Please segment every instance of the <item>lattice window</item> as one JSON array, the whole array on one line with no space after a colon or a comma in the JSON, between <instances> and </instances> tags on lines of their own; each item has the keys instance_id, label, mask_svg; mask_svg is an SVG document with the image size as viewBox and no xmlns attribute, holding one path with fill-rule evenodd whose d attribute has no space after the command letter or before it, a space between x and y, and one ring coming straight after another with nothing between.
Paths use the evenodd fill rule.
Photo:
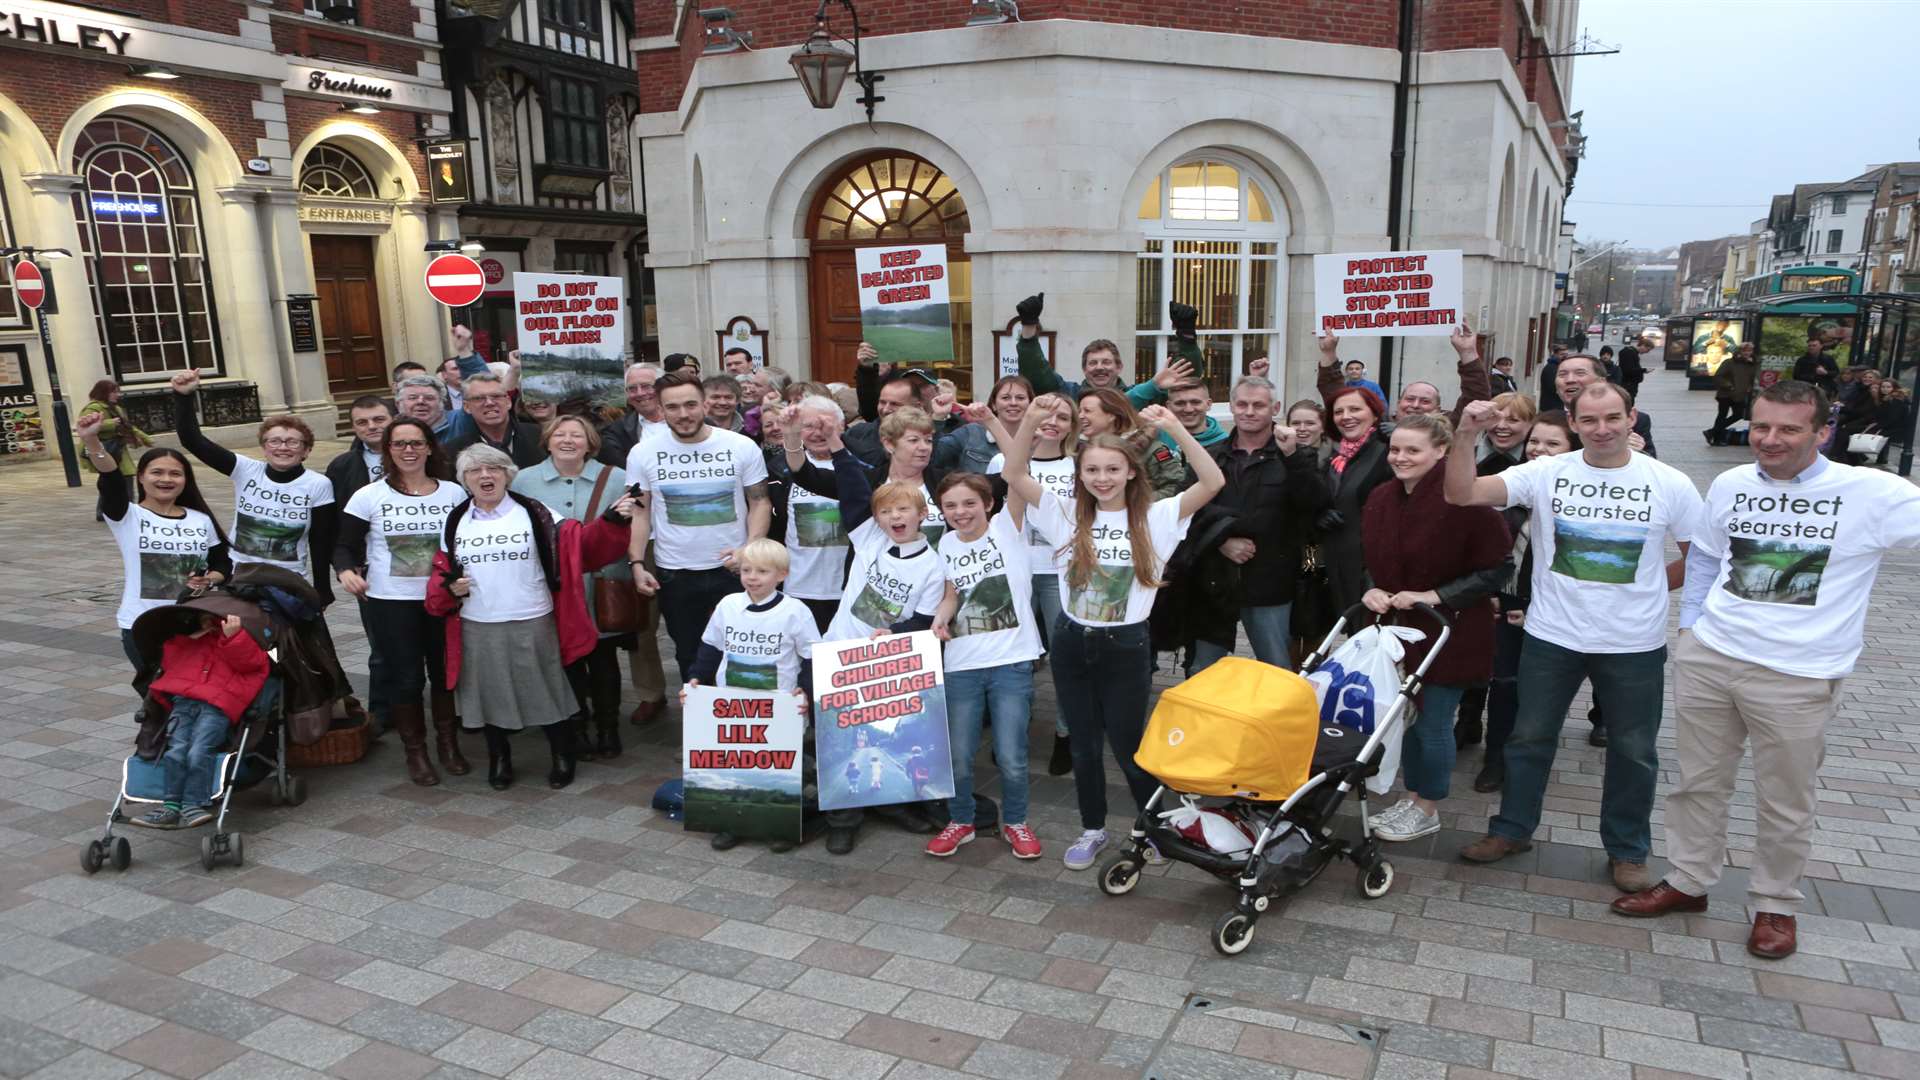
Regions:
<instances>
[{"instance_id":1,"label":"lattice window","mask_svg":"<svg viewBox=\"0 0 1920 1080\"><path fill-rule=\"evenodd\" d=\"M812 235L815 240L861 241L922 239L943 240L963 235L969 230L967 210L953 183L935 165L918 158L896 154L861 163L830 188L820 204Z\"/></svg>"},{"instance_id":2,"label":"lattice window","mask_svg":"<svg viewBox=\"0 0 1920 1080\"><path fill-rule=\"evenodd\" d=\"M378 197L375 182L366 168L351 154L330 144L321 143L309 153L303 165L300 180L300 189L303 194L328 197L370 199Z\"/></svg>"}]
</instances>

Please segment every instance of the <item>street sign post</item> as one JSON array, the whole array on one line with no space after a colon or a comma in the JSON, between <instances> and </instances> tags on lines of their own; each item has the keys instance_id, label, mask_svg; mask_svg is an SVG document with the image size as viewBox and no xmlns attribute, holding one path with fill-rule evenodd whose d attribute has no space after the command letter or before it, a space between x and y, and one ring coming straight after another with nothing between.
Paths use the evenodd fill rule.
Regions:
<instances>
[{"instance_id":1,"label":"street sign post","mask_svg":"<svg viewBox=\"0 0 1920 1080\"><path fill-rule=\"evenodd\" d=\"M466 307L479 299L486 289L486 274L475 260L463 254L451 253L438 256L428 264L425 274L426 287L434 300L450 308Z\"/></svg>"},{"instance_id":2,"label":"street sign post","mask_svg":"<svg viewBox=\"0 0 1920 1080\"><path fill-rule=\"evenodd\" d=\"M78 487L82 484L67 405L60 388L58 369L50 333L49 316L57 308L57 304L49 305L50 291L43 271L29 254L23 254L13 264L12 273L17 298L23 306L33 311L47 371L54 424L54 436L62 462L67 486Z\"/></svg>"}]
</instances>

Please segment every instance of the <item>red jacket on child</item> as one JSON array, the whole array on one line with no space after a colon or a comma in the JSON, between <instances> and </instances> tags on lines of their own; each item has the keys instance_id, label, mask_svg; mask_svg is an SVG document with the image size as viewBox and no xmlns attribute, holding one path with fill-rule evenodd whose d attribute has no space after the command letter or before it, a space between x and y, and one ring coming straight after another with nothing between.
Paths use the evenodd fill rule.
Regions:
<instances>
[{"instance_id":1,"label":"red jacket on child","mask_svg":"<svg viewBox=\"0 0 1920 1080\"><path fill-rule=\"evenodd\" d=\"M220 710L235 724L263 687L270 670L269 657L245 630L228 636L217 628L199 635L177 635L164 641L160 674L148 689L166 700L170 697L184 697L202 701Z\"/></svg>"}]
</instances>

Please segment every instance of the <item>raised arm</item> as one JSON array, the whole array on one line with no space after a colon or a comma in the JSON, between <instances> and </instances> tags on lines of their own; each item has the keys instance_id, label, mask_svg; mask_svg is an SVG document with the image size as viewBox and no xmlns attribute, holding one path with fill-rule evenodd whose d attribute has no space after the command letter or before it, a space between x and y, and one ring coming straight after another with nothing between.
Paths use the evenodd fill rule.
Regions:
<instances>
[{"instance_id":1,"label":"raised arm","mask_svg":"<svg viewBox=\"0 0 1920 1080\"><path fill-rule=\"evenodd\" d=\"M1016 348L1019 374L1030 382L1036 395L1061 392L1064 384L1056 372L1048 363L1038 339L1040 329L1039 318L1044 302L1044 292L1023 299L1016 307L1020 325Z\"/></svg>"},{"instance_id":2,"label":"raised arm","mask_svg":"<svg viewBox=\"0 0 1920 1080\"><path fill-rule=\"evenodd\" d=\"M1152 406L1140 413L1143 420L1152 424L1174 440L1185 457L1196 482L1180 494L1180 516L1185 519L1212 500L1225 486L1225 478L1217 463L1199 444L1174 414L1163 406Z\"/></svg>"},{"instance_id":3,"label":"raised arm","mask_svg":"<svg viewBox=\"0 0 1920 1080\"><path fill-rule=\"evenodd\" d=\"M100 512L104 518L118 522L124 518L130 506L127 479L119 470L119 461L101 443L101 433L108 415L101 411L83 411L75 422L75 433L81 440L87 456L98 474L97 485Z\"/></svg>"},{"instance_id":4,"label":"raised arm","mask_svg":"<svg viewBox=\"0 0 1920 1080\"><path fill-rule=\"evenodd\" d=\"M1070 415L1071 407L1059 394L1043 394L1033 399L1016 432L1007 433L1002 423L995 417L990 428L1001 448L1003 458L1002 475L1007 487L1010 506L1016 502L1022 507L1040 503L1042 488L1030 473L1031 448L1034 434L1043 416L1051 414Z\"/></svg>"},{"instance_id":5,"label":"raised arm","mask_svg":"<svg viewBox=\"0 0 1920 1080\"><path fill-rule=\"evenodd\" d=\"M225 475L231 475L237 463L236 455L231 451L205 438L199 427L194 407L194 398L200 379L198 371L190 369L174 373L169 382L174 393L175 421L176 433L182 445L197 459Z\"/></svg>"},{"instance_id":6,"label":"raised arm","mask_svg":"<svg viewBox=\"0 0 1920 1080\"><path fill-rule=\"evenodd\" d=\"M1499 475L1480 477L1476 475L1475 451L1478 435L1492 426L1496 411L1489 400L1469 404L1463 411L1460 428L1453 439L1445 464L1444 495L1448 503L1459 506L1505 506L1508 501L1507 485Z\"/></svg>"},{"instance_id":7,"label":"raised arm","mask_svg":"<svg viewBox=\"0 0 1920 1080\"><path fill-rule=\"evenodd\" d=\"M1493 395L1487 368L1479 355L1476 336L1470 327L1463 324L1454 329L1449 340L1457 355L1457 373L1460 380L1461 394L1449 416L1457 427L1466 407L1473 402L1490 400Z\"/></svg>"},{"instance_id":8,"label":"raised arm","mask_svg":"<svg viewBox=\"0 0 1920 1080\"><path fill-rule=\"evenodd\" d=\"M1327 408L1331 411L1333 395L1346 386L1338 354L1338 338L1331 330L1317 338L1320 355L1316 384L1316 389Z\"/></svg>"}]
</instances>

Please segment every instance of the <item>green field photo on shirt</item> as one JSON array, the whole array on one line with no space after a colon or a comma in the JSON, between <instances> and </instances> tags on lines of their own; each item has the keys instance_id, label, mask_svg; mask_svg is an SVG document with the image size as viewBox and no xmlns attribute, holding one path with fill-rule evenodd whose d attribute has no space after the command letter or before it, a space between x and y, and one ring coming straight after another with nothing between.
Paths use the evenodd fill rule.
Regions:
<instances>
[{"instance_id":1,"label":"green field photo on shirt","mask_svg":"<svg viewBox=\"0 0 1920 1080\"><path fill-rule=\"evenodd\" d=\"M838 505L830 502L801 501L792 503L797 546L813 548L844 546L848 540Z\"/></svg>"},{"instance_id":2,"label":"green field photo on shirt","mask_svg":"<svg viewBox=\"0 0 1920 1080\"><path fill-rule=\"evenodd\" d=\"M901 619L902 606L888 600L873 589L872 584L866 584L862 589L850 611L852 617L869 626L880 628L888 627Z\"/></svg>"},{"instance_id":3,"label":"green field photo on shirt","mask_svg":"<svg viewBox=\"0 0 1920 1080\"><path fill-rule=\"evenodd\" d=\"M388 571L389 577L425 577L431 572L434 555L438 549L439 541L435 533L390 535L386 539L389 554Z\"/></svg>"},{"instance_id":4,"label":"green field photo on shirt","mask_svg":"<svg viewBox=\"0 0 1920 1080\"><path fill-rule=\"evenodd\" d=\"M964 594L961 604L950 625L950 631L954 637L985 633L1018 627L1019 620L1010 584L1006 576L996 575L980 580Z\"/></svg>"},{"instance_id":5,"label":"green field photo on shirt","mask_svg":"<svg viewBox=\"0 0 1920 1080\"><path fill-rule=\"evenodd\" d=\"M1745 538L1731 538L1729 575L1723 587L1730 594L1749 601L1811 607L1817 603L1820 584L1832 551L1828 545L1802 545Z\"/></svg>"},{"instance_id":6,"label":"green field photo on shirt","mask_svg":"<svg viewBox=\"0 0 1920 1080\"><path fill-rule=\"evenodd\" d=\"M187 586L187 581L205 566L205 555L191 553L185 554L144 552L140 556L140 598L174 600Z\"/></svg>"},{"instance_id":7,"label":"green field photo on shirt","mask_svg":"<svg viewBox=\"0 0 1920 1080\"><path fill-rule=\"evenodd\" d=\"M729 653L725 660L724 685L741 689L772 691L778 688L778 662L756 662Z\"/></svg>"},{"instance_id":8,"label":"green field photo on shirt","mask_svg":"<svg viewBox=\"0 0 1920 1080\"><path fill-rule=\"evenodd\" d=\"M665 506L667 523L688 528L728 524L737 520L735 505L735 485L729 481L720 483L663 485L658 489Z\"/></svg>"},{"instance_id":9,"label":"green field photo on shirt","mask_svg":"<svg viewBox=\"0 0 1920 1080\"><path fill-rule=\"evenodd\" d=\"M237 514L233 542L236 551L256 558L279 562L291 562L298 559L301 540L306 531L305 523L290 523L262 518L242 512Z\"/></svg>"},{"instance_id":10,"label":"green field photo on shirt","mask_svg":"<svg viewBox=\"0 0 1920 1080\"><path fill-rule=\"evenodd\" d=\"M1634 581L1647 534L1645 527L1582 523L1556 518L1554 522L1554 554L1550 566L1552 572L1583 581L1608 584L1626 584Z\"/></svg>"},{"instance_id":11,"label":"green field photo on shirt","mask_svg":"<svg viewBox=\"0 0 1920 1080\"><path fill-rule=\"evenodd\" d=\"M1085 586L1069 587L1069 611L1078 618L1095 623L1124 623L1134 571L1131 565L1097 564Z\"/></svg>"}]
</instances>

